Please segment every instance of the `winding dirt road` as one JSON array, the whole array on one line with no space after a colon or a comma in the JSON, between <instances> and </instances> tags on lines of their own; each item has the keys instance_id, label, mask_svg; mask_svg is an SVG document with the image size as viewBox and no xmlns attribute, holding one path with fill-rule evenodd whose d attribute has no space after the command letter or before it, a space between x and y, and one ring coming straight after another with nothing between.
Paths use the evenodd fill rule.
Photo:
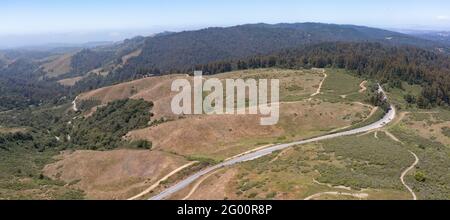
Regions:
<instances>
[{"instance_id":1,"label":"winding dirt road","mask_svg":"<svg viewBox=\"0 0 450 220\"><path fill-rule=\"evenodd\" d=\"M404 179L404 178L410 171L416 167L419 162L419 159L416 154L411 151L409 151L415 158L415 162L402 173L400 178L402 183L407 189L411 194L413 198L413 200L417 200L417 197L413 190L407 185Z\"/></svg>"},{"instance_id":2,"label":"winding dirt road","mask_svg":"<svg viewBox=\"0 0 450 220\"><path fill-rule=\"evenodd\" d=\"M193 161L178 168L174 170L162 178L158 181L142 192L137 195L130 198L127 200L135 200L146 195L159 186L161 182L165 181L172 176L188 167L189 167L197 163L197 161Z\"/></svg>"},{"instance_id":3,"label":"winding dirt road","mask_svg":"<svg viewBox=\"0 0 450 220\"><path fill-rule=\"evenodd\" d=\"M197 190L202 183L207 179L218 172L220 170L217 170L211 173L206 175L199 180L194 186L188 194L189 195L187 195L181 200L188 200Z\"/></svg>"},{"instance_id":4,"label":"winding dirt road","mask_svg":"<svg viewBox=\"0 0 450 220\"><path fill-rule=\"evenodd\" d=\"M311 97L313 97L319 95L321 92L322 87L325 81L328 76L325 71L326 70L322 70L323 75L324 73L324 77L323 79L320 83L318 88L316 92L311 95Z\"/></svg>"},{"instance_id":5,"label":"winding dirt road","mask_svg":"<svg viewBox=\"0 0 450 220\"><path fill-rule=\"evenodd\" d=\"M367 89L366 85L367 81L363 81L360 85L361 90L360 88L359 93L364 93Z\"/></svg>"},{"instance_id":6,"label":"winding dirt road","mask_svg":"<svg viewBox=\"0 0 450 220\"><path fill-rule=\"evenodd\" d=\"M262 149L256 151L236 157L213 166L205 169L193 174L186 179L166 189L159 194L149 199L151 200L161 200L167 198L173 194L187 187L198 179L218 169L231 166L240 163L254 160L259 158L274 153L272 152L283 150L290 147L331 139L339 137L348 136L367 132L379 129L385 126L395 119L396 112L395 108L392 104L391 107L384 117L378 121L372 124L359 128L354 129L352 130L335 133L322 136L305 140L289 143L276 145ZM383 94L385 99L388 99L385 92L379 84L379 92Z\"/></svg>"}]
</instances>

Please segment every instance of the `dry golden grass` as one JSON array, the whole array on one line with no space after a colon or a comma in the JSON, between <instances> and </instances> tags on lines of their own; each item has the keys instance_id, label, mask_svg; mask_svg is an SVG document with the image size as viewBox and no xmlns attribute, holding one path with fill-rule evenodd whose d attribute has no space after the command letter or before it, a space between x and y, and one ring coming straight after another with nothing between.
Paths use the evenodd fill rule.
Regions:
<instances>
[{"instance_id":1,"label":"dry golden grass","mask_svg":"<svg viewBox=\"0 0 450 220\"><path fill-rule=\"evenodd\" d=\"M84 191L89 199L126 199L135 195L161 178L177 168L187 163L187 161L181 157L170 154L157 151L135 150L116 150L107 152L91 151L76 151L72 153L67 152L61 155L58 162L48 165L44 169L44 174L54 179L62 180Z\"/></svg>"},{"instance_id":2,"label":"dry golden grass","mask_svg":"<svg viewBox=\"0 0 450 220\"><path fill-rule=\"evenodd\" d=\"M200 183L196 189L190 189L194 190L189 198L186 198L186 200L224 200L225 198L230 199L237 199L233 192L232 187L230 187L230 183L235 179L238 173L238 169L234 168L229 168L231 169L222 170L213 174L205 179ZM183 193L181 191L179 195L174 195L174 197L180 196L184 199L186 197L182 197ZM187 188L192 188L191 186Z\"/></svg>"},{"instance_id":3,"label":"dry golden grass","mask_svg":"<svg viewBox=\"0 0 450 220\"><path fill-rule=\"evenodd\" d=\"M155 105L153 109L156 120L163 117L173 119L179 118L172 114L170 106L171 100L176 93L170 91L173 80L183 78L192 81L192 77L185 75L169 75L165 76L150 77L99 89L85 93L79 96L79 100L88 99L93 99L100 100L103 105L115 100L129 98L137 99L142 98L148 101L153 101ZM216 77L220 79L251 78L260 79L258 78L280 79L280 99L283 101L297 101L303 99L316 91L318 85L321 81L323 77L322 71L304 70L258 69L254 70L238 71L210 76L205 76L205 78Z\"/></svg>"},{"instance_id":4,"label":"dry golden grass","mask_svg":"<svg viewBox=\"0 0 450 220\"><path fill-rule=\"evenodd\" d=\"M0 133L11 133L24 132L27 130L24 128L12 128L4 127L0 126Z\"/></svg>"},{"instance_id":5,"label":"dry golden grass","mask_svg":"<svg viewBox=\"0 0 450 220\"><path fill-rule=\"evenodd\" d=\"M95 69L94 69L87 72L87 74L93 74L101 76L105 76L109 74L109 71L106 69L102 67L99 68Z\"/></svg>"},{"instance_id":6,"label":"dry golden grass","mask_svg":"<svg viewBox=\"0 0 450 220\"><path fill-rule=\"evenodd\" d=\"M56 77L62 75L71 71L71 61L73 54L66 54L58 57L42 65L43 69L47 74L49 78ZM115 69L126 64L129 59L139 56L142 50L136 50L122 57L122 63L118 65L109 64L104 68L99 68L91 70L86 72L85 76L91 73L103 76L109 75L111 69ZM83 79L83 75L78 77L69 78L58 81L61 85L68 86L73 86L77 82Z\"/></svg>"},{"instance_id":7,"label":"dry golden grass","mask_svg":"<svg viewBox=\"0 0 450 220\"><path fill-rule=\"evenodd\" d=\"M274 137L282 134L281 130L273 126L260 126L258 116L252 116L213 115L211 115L213 116L204 116L190 117L185 119L165 123L157 126L134 131L130 132L127 136L128 139L145 139L153 141L154 148L177 153L182 155L205 156L215 156L222 159L238 154L255 145L246 146L246 148L240 149L242 144L239 142L245 139L252 139L262 137Z\"/></svg>"},{"instance_id":8,"label":"dry golden grass","mask_svg":"<svg viewBox=\"0 0 450 220\"><path fill-rule=\"evenodd\" d=\"M51 77L56 77L62 75L71 71L71 62L73 54L64 54L49 62L42 65L44 71L46 72L48 77L53 78Z\"/></svg>"},{"instance_id":9,"label":"dry golden grass","mask_svg":"<svg viewBox=\"0 0 450 220\"><path fill-rule=\"evenodd\" d=\"M431 140L435 140L447 146L450 146L450 136L446 136L443 132L443 128L450 128L450 122L448 121L438 120L434 117L438 114L428 113L422 114L429 119L425 120L414 120L411 114L408 114L405 119L408 127L416 132L420 136L427 139ZM419 113L414 113L417 114Z\"/></svg>"},{"instance_id":10,"label":"dry golden grass","mask_svg":"<svg viewBox=\"0 0 450 220\"><path fill-rule=\"evenodd\" d=\"M66 78L68 79L59 80L58 83L64 86L72 86L76 84L74 83L76 83L84 78L85 77L78 76L80 77Z\"/></svg>"},{"instance_id":11,"label":"dry golden grass","mask_svg":"<svg viewBox=\"0 0 450 220\"><path fill-rule=\"evenodd\" d=\"M137 49L139 50L134 51L129 54L126 55L122 57L122 65L123 65L127 64L130 59L138 56L142 53L142 49Z\"/></svg>"},{"instance_id":12,"label":"dry golden grass","mask_svg":"<svg viewBox=\"0 0 450 220\"><path fill-rule=\"evenodd\" d=\"M212 115L190 116L182 119L172 114L170 104L172 97L176 94L170 91L172 80L183 78L193 80L187 75L169 75L168 76L152 77L103 88L80 95L79 99L97 99L103 104L119 99L130 98L137 99L142 98L148 101L153 101L155 105L153 111L156 119L163 117L177 119L160 125L130 132L126 137L130 139L146 139L152 141L157 149L192 156L205 156L217 159L223 159L263 145L292 140L296 140L325 133L336 128L348 126L367 117L371 111L369 107L357 104L331 103L321 102L317 100L283 103L281 109L280 124L273 126L260 126L260 115ZM281 97L308 97L315 92L323 77L323 72L318 70L293 70L261 69L257 70L238 71L211 76L222 79L229 78L278 78L281 82Z\"/></svg>"},{"instance_id":13,"label":"dry golden grass","mask_svg":"<svg viewBox=\"0 0 450 220\"><path fill-rule=\"evenodd\" d=\"M259 199L292 200L304 199L314 195L318 195L313 199L322 200L334 199L343 200L353 200L364 199L375 200L410 199L410 194L404 191L389 189L367 189L357 190L342 186L334 186L314 181L320 174L312 168L320 164L329 164L339 167L343 166L339 160L332 153L327 160L319 158L320 153L323 149L318 145L310 144L286 150L256 161L240 164L220 170L192 184L185 189L173 195L170 199L181 199L190 194L188 199L197 200L215 200L232 199L236 200ZM332 192L343 193L340 195L322 195L319 193ZM364 198L360 198L347 195L364 195ZM301 161L301 167L297 167L298 161Z\"/></svg>"},{"instance_id":14,"label":"dry golden grass","mask_svg":"<svg viewBox=\"0 0 450 220\"><path fill-rule=\"evenodd\" d=\"M261 115L210 115L194 116L183 119L164 123L160 125L130 132L126 137L129 139L146 139L152 141L155 148L163 150L173 152L183 155L212 157L216 159L223 159L246 151L261 145L265 145L281 141L297 140L325 133L335 128L347 126L362 119L370 113L370 109L365 106L353 104L331 103L312 103L304 101L303 102L283 103L280 107L280 120L279 124L271 126L260 126L260 119Z\"/></svg>"},{"instance_id":15,"label":"dry golden grass","mask_svg":"<svg viewBox=\"0 0 450 220\"><path fill-rule=\"evenodd\" d=\"M212 76L222 79L231 78L257 78L280 79L280 96L282 101L280 113L280 122L273 126L260 126L260 115L203 115L189 116L181 118L172 114L170 106L172 97L176 94L170 91L173 80L183 78L191 81L192 77L184 75L171 75L141 79L95 90L80 95L79 100L93 99L101 101L103 105L115 100L128 98L137 99L142 98L155 104L153 111L156 119L163 117L175 120L151 127L133 131L126 135L126 139L145 139L153 142L154 149L163 152L170 152L185 156L206 157L221 160L258 147L276 143L302 139L323 134L337 128L347 127L368 117L372 111L372 107L357 103L335 103L323 102L317 99L311 99L310 95L316 92L324 75L321 70L294 70L262 69L231 72ZM87 172L84 182L76 183L83 187L88 192L88 196L95 198L126 198L125 194L130 195L139 193L138 188L143 189L142 179L137 180L131 175L120 175L120 180L114 178L109 182L102 178L96 183L97 178L86 169L105 166L103 160L112 156L94 156L90 152L73 156L64 160L68 164L86 160L90 162L78 171L68 171L64 180L69 181L77 180L73 173L80 172ZM192 196L193 200L203 198L207 199L242 198L234 194L236 185L236 176L240 174L239 170L232 168L213 175L205 180ZM316 175L300 177L285 184L296 183L297 187L291 193L277 195L276 199L296 199L329 189L311 182ZM289 152L274 159L273 164L290 156ZM116 164L124 164L125 155L116 156ZM159 162L149 156L147 163L155 165ZM188 188L180 193L181 198L190 192ZM273 189L289 191L281 186L274 186ZM304 153L314 159L314 151ZM183 164L172 165L172 170ZM119 169L113 172L125 173ZM111 195L114 190L120 193ZM141 172L147 170L141 166ZM98 171L94 171L94 175L99 175ZM53 171L53 175L57 175L57 171ZM159 178L164 175L156 174ZM106 151L101 154L106 155Z\"/></svg>"},{"instance_id":16,"label":"dry golden grass","mask_svg":"<svg viewBox=\"0 0 450 220\"><path fill-rule=\"evenodd\" d=\"M101 104L106 104L112 101L129 98L136 99L144 98L144 100L151 101L154 103L154 107L152 111L155 115L155 118L168 117L174 117L170 106L172 97L177 94L172 92L171 91L171 85L173 80L181 78L188 78L184 75L168 75L166 76L145 78L112 86L102 88L81 94L79 97L80 100L93 99L101 101Z\"/></svg>"},{"instance_id":17,"label":"dry golden grass","mask_svg":"<svg viewBox=\"0 0 450 220\"><path fill-rule=\"evenodd\" d=\"M310 70L295 70L283 69L269 68L267 69L258 69L237 71L215 75L210 77L216 77L220 79L247 79L251 78L256 80L261 79L280 79L280 101L298 101L310 96L312 94L316 92L319 85L323 79L324 75L322 69Z\"/></svg>"}]
</instances>

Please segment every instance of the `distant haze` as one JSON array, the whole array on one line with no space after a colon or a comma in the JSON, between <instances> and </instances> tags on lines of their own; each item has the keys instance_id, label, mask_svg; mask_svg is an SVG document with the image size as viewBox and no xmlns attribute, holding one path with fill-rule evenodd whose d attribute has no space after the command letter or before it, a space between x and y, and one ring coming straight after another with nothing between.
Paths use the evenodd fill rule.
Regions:
<instances>
[{"instance_id":1,"label":"distant haze","mask_svg":"<svg viewBox=\"0 0 450 220\"><path fill-rule=\"evenodd\" d=\"M367 0L363 1L357 0L317 0L313 1L293 0L264 1L250 0L243 1L235 0L220 1L202 0L185 1L181 0L154 0L150 1L130 0L126 1L116 0L102 0L90 1L86 0L68 1L46 0L1 0L0 5L0 48L53 43L80 43L96 41L118 41L138 35L146 36L163 31L191 30L203 27L216 26L229 26L248 23L315 22L362 25L367 26L394 29L437 30L450 30L450 1L444 0Z\"/></svg>"},{"instance_id":2,"label":"distant haze","mask_svg":"<svg viewBox=\"0 0 450 220\"><path fill-rule=\"evenodd\" d=\"M30 47L54 45L63 45L67 46L81 44L85 44L91 42L116 42L131 38L138 36L149 36L168 30L178 31L178 29L164 29L160 29L134 30L121 30L99 31L74 32L60 33L52 33L30 34L22 34L0 35L0 49L10 49L24 47Z\"/></svg>"}]
</instances>

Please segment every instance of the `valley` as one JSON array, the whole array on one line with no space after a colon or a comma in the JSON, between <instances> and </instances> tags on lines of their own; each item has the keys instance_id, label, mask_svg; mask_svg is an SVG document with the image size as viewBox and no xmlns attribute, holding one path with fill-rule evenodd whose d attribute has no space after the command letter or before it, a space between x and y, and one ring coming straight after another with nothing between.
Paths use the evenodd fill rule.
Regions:
<instances>
[{"instance_id":1,"label":"valley","mask_svg":"<svg viewBox=\"0 0 450 220\"><path fill-rule=\"evenodd\" d=\"M47 50L0 50L0 177L0 199L87 200L390 200L450 200L449 174L450 152L449 46L443 41L369 27L315 23L269 24L262 23L159 34L91 47L62 48ZM176 93L171 88L174 80L183 79L193 83L193 70L203 70L205 80L216 79L222 83L229 79L279 79L279 123L261 127L260 118L264 115L211 114L175 115L170 104ZM246 92L246 105L250 103ZM203 92L203 98L210 94Z\"/></svg>"},{"instance_id":2,"label":"valley","mask_svg":"<svg viewBox=\"0 0 450 220\"><path fill-rule=\"evenodd\" d=\"M368 96L364 91L360 94L361 100L350 101L340 95L360 91L360 80L351 75L333 70L294 71L279 69L242 71L222 74L218 78L249 77L268 77L267 74L289 77L285 81L281 78L281 92L282 100L289 100L281 103L281 119L279 125L271 127L260 127L256 119L248 116L188 116L184 118L172 118L166 122L142 129L129 132L123 138L131 141L145 139L152 142L153 146L151 152L159 152L169 156L184 157L188 160L198 160L213 164L217 161L222 161L239 154L278 143L285 143L322 135L335 130L358 125L371 117L375 107L360 102L365 102L364 97ZM71 159L78 162L83 161L92 163L90 171L104 173L113 168L103 168L95 163L105 163L99 157L98 162L92 161L92 153L88 154L80 150L61 158L60 162L47 166L44 173L54 178L70 182L75 181L73 186L84 189L90 198L125 198L132 196L131 192L138 193L138 189L143 189L154 184L157 178L140 182L140 187L132 187L136 185L129 181L140 181L135 177L123 176L119 179L129 184L123 184L112 181L108 183L97 183L93 180L87 181L90 175L80 173L84 168L77 172L82 175L69 177L74 171L70 171L71 167L57 164L70 164ZM91 101L100 105L106 105L110 102L126 98L154 100L154 109L165 109L158 107L159 96L171 100L169 79L188 76L178 75L173 76L151 77L89 92L80 95L76 102L81 104L85 100ZM344 78L343 83L347 82L350 87L340 93L335 93L327 80L335 78L334 74L343 74ZM195 168L185 168L187 173L169 177L162 185L168 184L182 178L195 170ZM323 83L323 87L317 97L333 97L334 103L324 102L319 98L311 97ZM114 189L118 191L129 192L122 195L116 193L114 197L107 197L108 193L101 190ZM310 84L307 90L300 86L292 88L291 84L294 80L298 86L303 83L315 81L315 85ZM89 113L84 117L90 117L97 107L91 106L83 111ZM125 161L113 161L108 167L124 166ZM168 119L171 115L163 112L155 115L162 115ZM168 169L160 174L160 178L172 171ZM324 78L323 71L330 77ZM136 162L146 162L136 158ZM179 163L173 170L183 165ZM234 140L231 142L223 142L223 140ZM152 192L160 190L158 186ZM142 199L149 196L143 194ZM166 106L166 113L170 108ZM59 167L56 172L54 167ZM293 98L298 101L291 101Z\"/></svg>"}]
</instances>

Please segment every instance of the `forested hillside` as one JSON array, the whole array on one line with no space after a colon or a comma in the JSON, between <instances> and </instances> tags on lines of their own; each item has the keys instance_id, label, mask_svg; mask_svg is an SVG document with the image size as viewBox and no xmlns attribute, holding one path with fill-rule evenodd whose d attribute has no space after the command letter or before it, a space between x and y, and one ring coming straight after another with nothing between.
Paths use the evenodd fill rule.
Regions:
<instances>
[{"instance_id":1,"label":"forested hillside","mask_svg":"<svg viewBox=\"0 0 450 220\"><path fill-rule=\"evenodd\" d=\"M388 83L394 87L401 87L401 81L405 81L411 84L417 84L422 85L424 89L422 95L415 100L409 100L416 102L420 107L427 108L436 105L449 105L450 101L449 97L450 93L450 58L446 55L414 47L410 47L406 46L398 47L387 46L379 43L324 43L319 45L308 46L298 49L288 50L268 56L262 56L230 62L219 62L206 65L200 65L195 69L203 69L204 72L212 74L229 71L231 69L260 68L278 66L289 68L309 68L313 67L322 68L327 67L344 68L355 71L359 75L372 78L375 78L384 83Z\"/></svg>"},{"instance_id":2,"label":"forested hillside","mask_svg":"<svg viewBox=\"0 0 450 220\"><path fill-rule=\"evenodd\" d=\"M433 41L442 43L448 45L450 45L450 32L448 31L416 31L418 32L412 31L410 34L417 37Z\"/></svg>"},{"instance_id":3,"label":"forested hillside","mask_svg":"<svg viewBox=\"0 0 450 220\"><path fill-rule=\"evenodd\" d=\"M6 66L8 61L4 56L4 55L0 53L0 69L1 69L5 66Z\"/></svg>"},{"instance_id":4,"label":"forested hillside","mask_svg":"<svg viewBox=\"0 0 450 220\"><path fill-rule=\"evenodd\" d=\"M173 69L186 68L196 64L202 64L225 59L235 59L260 54L266 54L289 48L295 48L303 45L312 44L323 42L361 42L365 41L376 42L381 42L390 45L409 45L432 49L441 46L437 43L394 32L378 29L358 26L346 25L339 25L315 23L297 23L295 24L278 24L274 25L264 24L256 24L237 26L226 28L210 28L197 31L182 32L148 38L145 43L142 54L131 61L124 71L127 71L138 68L156 68L166 71Z\"/></svg>"},{"instance_id":5,"label":"forested hillside","mask_svg":"<svg viewBox=\"0 0 450 220\"><path fill-rule=\"evenodd\" d=\"M159 75L183 71L188 69L192 70L196 65L227 60L243 59L252 56L273 54L282 50L296 48L326 42L377 42L391 46L409 45L433 51L449 51L446 47L438 43L399 33L373 28L349 25L340 25L316 23L297 23L293 24L278 24L274 25L264 24L253 24L222 28L211 28L195 31L188 31L176 33L166 33L145 38L137 38L123 42L137 46L132 48L141 48L142 51L139 56L131 58L127 64L110 72L107 77L92 75L81 80L72 91L83 91L141 77L150 74Z\"/></svg>"},{"instance_id":6,"label":"forested hillside","mask_svg":"<svg viewBox=\"0 0 450 220\"><path fill-rule=\"evenodd\" d=\"M67 75L74 76L83 75L90 71L95 70L93 69L99 68L106 64L113 56L114 55L112 51L95 51L88 49L84 49L78 53L73 56L71 62L72 71Z\"/></svg>"},{"instance_id":7,"label":"forested hillside","mask_svg":"<svg viewBox=\"0 0 450 220\"><path fill-rule=\"evenodd\" d=\"M208 66L212 63L223 62L209 73L228 71L234 68L244 68L256 65L249 63L238 64L236 60L245 60L252 56L265 57L269 65L285 62L276 59L281 58L301 66L315 66L332 65L359 71L369 75L384 78L388 75L397 79L406 79L410 82L430 84L424 95L424 99L419 99L421 105L448 103L446 88L437 78L446 76L442 74L446 61L444 55L448 48L439 43L399 33L379 29L357 26L314 23L296 23L294 24L253 24L222 28L209 28L196 31L188 31L176 33L169 32L149 37L137 37L120 43L81 50L70 56L69 71L54 78L49 77L42 65L53 60L62 54L49 51L27 51L23 50L2 52L3 56L0 62L4 67L0 69L0 80L2 84L1 109L9 109L15 106L23 107L49 101L66 96L73 98L77 93L134 79L149 75L156 75L183 72L191 72L198 65ZM55 81L73 77L83 77L71 88L62 88ZM329 42L342 42L338 48L331 46L337 44L321 44ZM409 49L394 49L399 46L409 46ZM378 42L377 46L365 44L369 42ZM124 62L124 57L137 52L130 56ZM267 59L272 53L275 58ZM279 53L290 49L289 53ZM360 44L341 44L346 42ZM405 55L408 60L401 60ZM369 48L360 48L365 45ZM322 46L315 47L318 43Z\"/></svg>"},{"instance_id":8,"label":"forested hillside","mask_svg":"<svg viewBox=\"0 0 450 220\"><path fill-rule=\"evenodd\" d=\"M35 63L26 59L19 59L12 63L6 68L0 69L0 111L18 108L28 107L30 105L38 105L43 102L54 101L55 102L65 94L65 89L61 86L54 82L49 81L39 80L42 74Z\"/></svg>"}]
</instances>

